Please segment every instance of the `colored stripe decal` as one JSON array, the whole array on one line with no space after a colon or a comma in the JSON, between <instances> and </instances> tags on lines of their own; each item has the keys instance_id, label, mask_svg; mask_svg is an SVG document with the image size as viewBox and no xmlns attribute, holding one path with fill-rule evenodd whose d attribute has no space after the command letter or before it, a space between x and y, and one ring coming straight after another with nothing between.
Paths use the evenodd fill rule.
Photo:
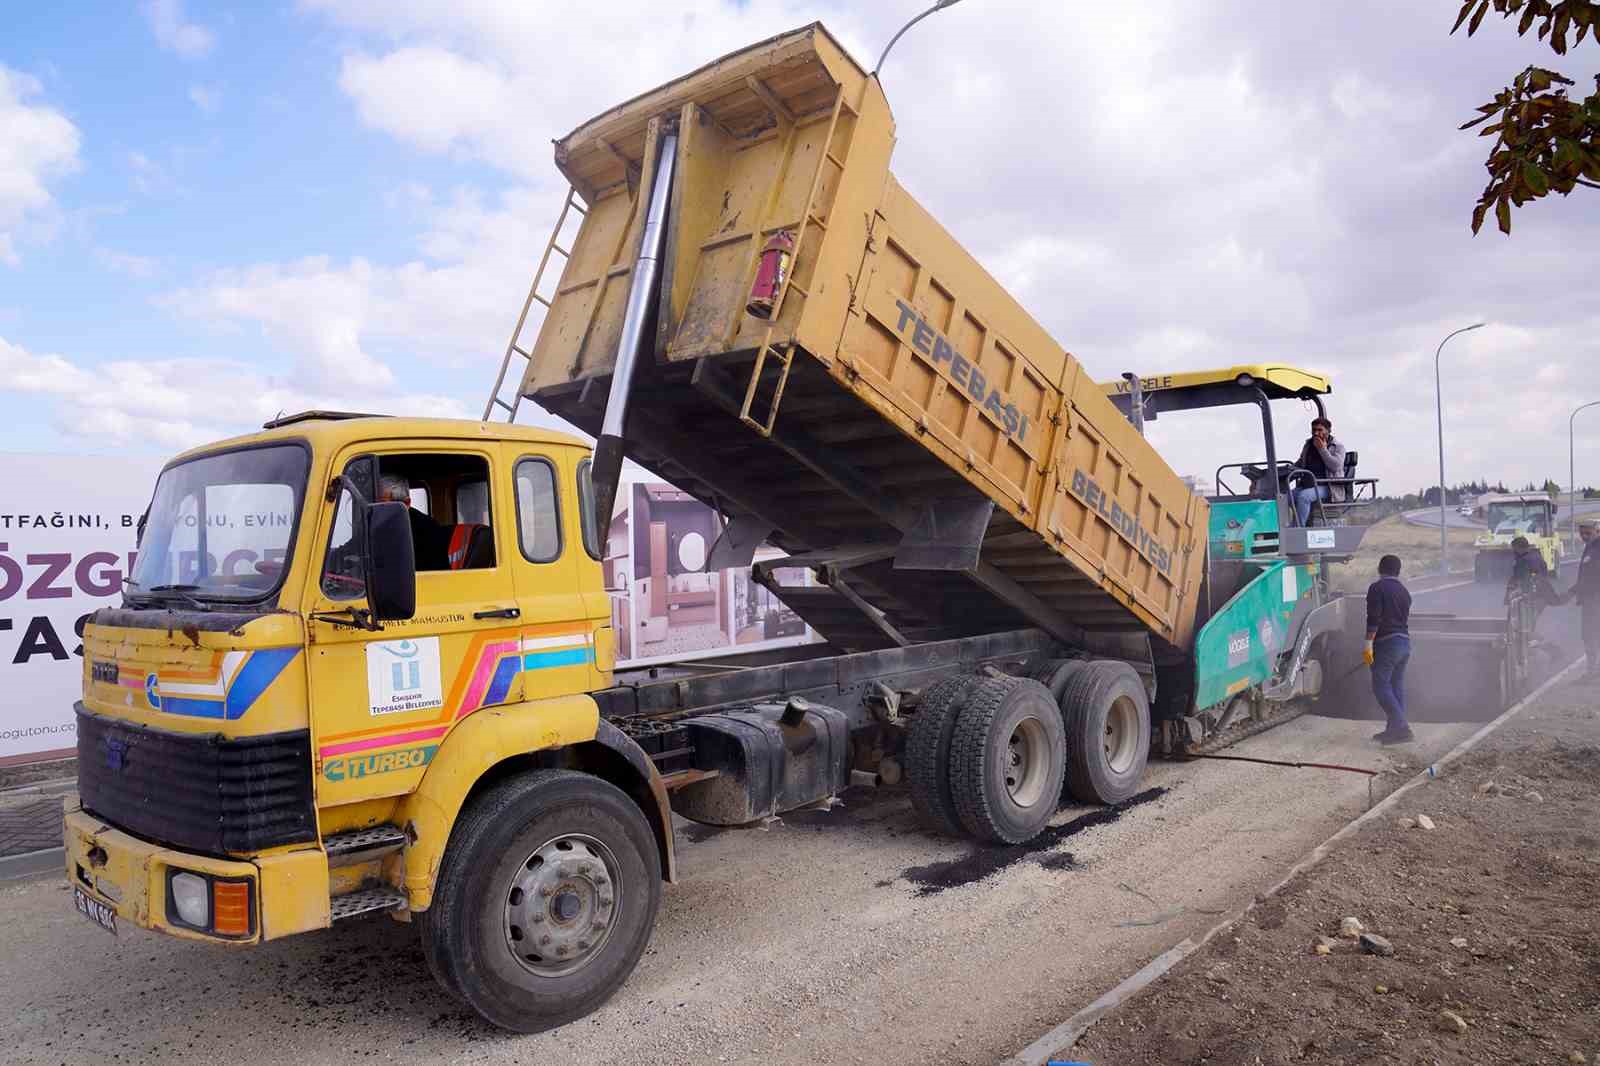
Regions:
<instances>
[{"instance_id":1,"label":"colored stripe decal","mask_svg":"<svg viewBox=\"0 0 1600 1066\"><path fill-rule=\"evenodd\" d=\"M522 667L526 670L533 670L573 665L585 664L591 661L593 654L591 649L586 647L553 651L528 653L522 657Z\"/></svg>"},{"instance_id":2,"label":"colored stripe decal","mask_svg":"<svg viewBox=\"0 0 1600 1066\"><path fill-rule=\"evenodd\" d=\"M517 641L503 641L487 645L475 668L472 679L458 713L467 713L483 705L485 695L493 679L498 659L501 655L519 650Z\"/></svg>"},{"instance_id":3,"label":"colored stripe decal","mask_svg":"<svg viewBox=\"0 0 1600 1066\"><path fill-rule=\"evenodd\" d=\"M468 648L463 666L457 673L441 716L415 724L422 729L403 733L387 733L381 728L336 734L328 739L334 742L317 750L320 758L390 746L440 736L449 730L449 724L433 728L437 722L460 719L482 708L506 702L519 672L586 664L594 662L593 635L587 631L549 632L562 626L551 624L532 628L519 637L502 629L478 635Z\"/></svg>"},{"instance_id":4,"label":"colored stripe decal","mask_svg":"<svg viewBox=\"0 0 1600 1066\"><path fill-rule=\"evenodd\" d=\"M226 720L241 719L260 696L299 653L299 648L279 648L255 651L249 658L228 687L226 698Z\"/></svg>"},{"instance_id":5,"label":"colored stripe decal","mask_svg":"<svg viewBox=\"0 0 1600 1066\"><path fill-rule=\"evenodd\" d=\"M499 704L504 702L515 679L519 672L517 658L503 658L497 665L483 705Z\"/></svg>"},{"instance_id":6,"label":"colored stripe decal","mask_svg":"<svg viewBox=\"0 0 1600 1066\"><path fill-rule=\"evenodd\" d=\"M160 711L177 715L222 720L224 716L225 704L218 700L207 700L165 696L161 696Z\"/></svg>"},{"instance_id":7,"label":"colored stripe decal","mask_svg":"<svg viewBox=\"0 0 1600 1066\"><path fill-rule=\"evenodd\" d=\"M270 685L299 653L299 648L276 648L247 653L229 653L232 661L223 663L223 676L208 686L176 684L164 687L155 673L147 677L145 684L152 705L164 713L190 717L233 721L242 718ZM214 696L205 693L206 688L214 689ZM202 695L192 694L198 688Z\"/></svg>"},{"instance_id":8,"label":"colored stripe decal","mask_svg":"<svg viewBox=\"0 0 1600 1066\"><path fill-rule=\"evenodd\" d=\"M429 739L440 736L448 731L448 726L358 740L319 748L319 755L326 757L390 746L418 740Z\"/></svg>"}]
</instances>

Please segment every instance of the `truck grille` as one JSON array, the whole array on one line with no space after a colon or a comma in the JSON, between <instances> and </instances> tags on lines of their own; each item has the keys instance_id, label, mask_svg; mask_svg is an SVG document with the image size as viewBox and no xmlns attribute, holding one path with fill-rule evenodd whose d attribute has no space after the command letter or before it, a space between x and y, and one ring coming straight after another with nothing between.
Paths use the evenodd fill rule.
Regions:
<instances>
[{"instance_id":1,"label":"truck grille","mask_svg":"<svg viewBox=\"0 0 1600 1066\"><path fill-rule=\"evenodd\" d=\"M107 718L77 707L79 795L84 808L123 830L166 845L216 855L251 852L270 847L315 839L309 730L300 730L239 739L169 732Z\"/></svg>"}]
</instances>

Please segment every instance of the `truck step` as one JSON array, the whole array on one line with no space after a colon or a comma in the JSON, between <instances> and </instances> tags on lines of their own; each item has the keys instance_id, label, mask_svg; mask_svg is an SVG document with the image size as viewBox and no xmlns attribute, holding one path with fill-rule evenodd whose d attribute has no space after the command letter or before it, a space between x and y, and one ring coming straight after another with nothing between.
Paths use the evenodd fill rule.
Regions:
<instances>
[{"instance_id":1,"label":"truck step","mask_svg":"<svg viewBox=\"0 0 1600 1066\"><path fill-rule=\"evenodd\" d=\"M400 850L408 841L405 831L392 824L383 824L367 828L337 833L324 838L324 847L330 859L350 860L356 858L363 860Z\"/></svg>"},{"instance_id":2,"label":"truck step","mask_svg":"<svg viewBox=\"0 0 1600 1066\"><path fill-rule=\"evenodd\" d=\"M408 901L406 894L392 887L381 886L334 897L330 900L332 921L337 921L369 913L407 909Z\"/></svg>"}]
</instances>

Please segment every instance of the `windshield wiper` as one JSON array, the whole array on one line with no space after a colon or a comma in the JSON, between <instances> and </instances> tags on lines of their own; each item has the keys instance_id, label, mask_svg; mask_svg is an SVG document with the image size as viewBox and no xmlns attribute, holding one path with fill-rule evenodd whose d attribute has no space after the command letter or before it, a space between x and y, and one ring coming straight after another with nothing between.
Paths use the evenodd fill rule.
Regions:
<instances>
[{"instance_id":1,"label":"windshield wiper","mask_svg":"<svg viewBox=\"0 0 1600 1066\"><path fill-rule=\"evenodd\" d=\"M210 606L189 594L203 587L195 584L164 584L149 587L144 591L150 594L155 595L164 593L182 601L197 611L210 611Z\"/></svg>"}]
</instances>

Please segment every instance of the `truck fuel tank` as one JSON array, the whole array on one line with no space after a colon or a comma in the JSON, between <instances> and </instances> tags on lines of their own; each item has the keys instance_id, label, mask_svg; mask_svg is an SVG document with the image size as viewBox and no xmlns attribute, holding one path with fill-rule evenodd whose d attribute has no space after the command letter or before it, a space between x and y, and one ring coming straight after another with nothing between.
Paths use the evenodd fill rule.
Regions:
<instances>
[{"instance_id":1,"label":"truck fuel tank","mask_svg":"<svg viewBox=\"0 0 1600 1066\"><path fill-rule=\"evenodd\" d=\"M695 750L695 769L719 771L718 775L678 789L673 795L673 810L692 821L715 826L739 826L817 802L841 792L849 782L849 718L843 710L794 697L783 703L758 704L746 709L697 716L683 721Z\"/></svg>"}]
</instances>

